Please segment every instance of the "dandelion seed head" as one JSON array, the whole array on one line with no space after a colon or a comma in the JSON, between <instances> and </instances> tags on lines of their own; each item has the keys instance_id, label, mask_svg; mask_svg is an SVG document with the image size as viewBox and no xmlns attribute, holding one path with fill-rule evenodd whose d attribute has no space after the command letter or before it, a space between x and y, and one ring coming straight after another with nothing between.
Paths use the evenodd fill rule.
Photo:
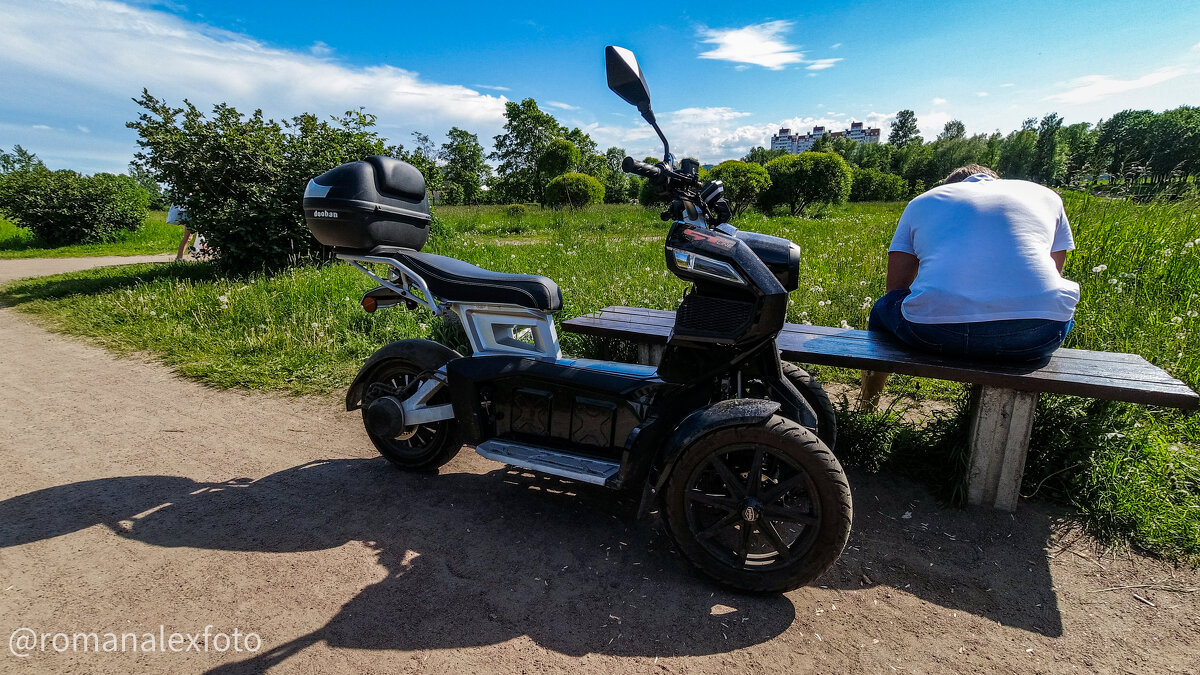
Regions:
<instances>
[{"instance_id":1,"label":"dandelion seed head","mask_svg":"<svg viewBox=\"0 0 1200 675\"><path fill-rule=\"evenodd\" d=\"M1098 273L1106 271L1108 268L1106 264L1101 264L1092 268L1092 273Z\"/></svg>"}]
</instances>

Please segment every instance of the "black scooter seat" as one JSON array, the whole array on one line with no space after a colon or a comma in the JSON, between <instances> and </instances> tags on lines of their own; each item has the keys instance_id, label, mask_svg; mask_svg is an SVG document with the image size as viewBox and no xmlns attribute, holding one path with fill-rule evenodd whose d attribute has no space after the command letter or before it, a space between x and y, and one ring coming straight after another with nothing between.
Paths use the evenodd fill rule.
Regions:
<instances>
[{"instance_id":1,"label":"black scooter seat","mask_svg":"<svg viewBox=\"0 0 1200 675\"><path fill-rule=\"evenodd\" d=\"M380 246L369 255L393 257L423 278L433 294L444 301L468 303L513 304L532 309L547 311L559 311L562 307L562 292L553 280L540 275L512 274L487 270L454 258L407 249Z\"/></svg>"}]
</instances>

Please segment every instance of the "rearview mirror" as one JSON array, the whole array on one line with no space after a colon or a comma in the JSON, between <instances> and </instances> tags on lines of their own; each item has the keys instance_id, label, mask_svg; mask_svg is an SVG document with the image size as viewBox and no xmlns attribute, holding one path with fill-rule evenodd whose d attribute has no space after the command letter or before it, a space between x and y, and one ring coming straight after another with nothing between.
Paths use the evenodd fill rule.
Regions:
<instances>
[{"instance_id":1,"label":"rearview mirror","mask_svg":"<svg viewBox=\"0 0 1200 675\"><path fill-rule=\"evenodd\" d=\"M615 93L628 103L635 106L644 114L650 110L650 95L649 90L635 56L630 50L615 46L607 46L605 56L608 86Z\"/></svg>"}]
</instances>

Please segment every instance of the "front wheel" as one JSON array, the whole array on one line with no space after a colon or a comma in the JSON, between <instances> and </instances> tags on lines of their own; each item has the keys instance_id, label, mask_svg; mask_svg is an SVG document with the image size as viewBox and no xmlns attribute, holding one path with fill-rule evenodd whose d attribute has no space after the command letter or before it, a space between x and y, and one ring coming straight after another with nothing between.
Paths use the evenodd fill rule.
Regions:
<instances>
[{"instance_id":1,"label":"front wheel","mask_svg":"<svg viewBox=\"0 0 1200 675\"><path fill-rule=\"evenodd\" d=\"M423 342L401 354L390 357L377 365L363 384L362 405L364 424L369 437L382 456L399 468L412 471L432 471L447 463L457 454L461 447L454 418L384 430L382 425L370 418L371 403L382 397L390 396L401 401L409 396L450 360L459 356L456 352L437 343ZM450 403L449 389L444 386L429 401L429 405Z\"/></svg>"},{"instance_id":2,"label":"front wheel","mask_svg":"<svg viewBox=\"0 0 1200 675\"><path fill-rule=\"evenodd\" d=\"M837 560L848 538L852 519L852 502L848 483L838 460L812 432L794 422L777 415L760 424L723 428L706 434L683 450L669 477L666 492L666 521L677 546L694 567L723 585L743 592L784 592L814 581Z\"/></svg>"}]
</instances>

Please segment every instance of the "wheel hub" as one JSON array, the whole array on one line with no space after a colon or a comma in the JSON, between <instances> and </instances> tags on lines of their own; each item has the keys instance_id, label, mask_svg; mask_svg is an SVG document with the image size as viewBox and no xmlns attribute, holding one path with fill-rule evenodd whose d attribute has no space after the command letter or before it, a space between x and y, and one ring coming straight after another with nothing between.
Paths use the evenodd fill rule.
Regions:
<instances>
[{"instance_id":1,"label":"wheel hub","mask_svg":"<svg viewBox=\"0 0 1200 675\"><path fill-rule=\"evenodd\" d=\"M748 523L754 523L761 517L762 505L757 499L747 498L741 502L739 509L742 519Z\"/></svg>"}]
</instances>

